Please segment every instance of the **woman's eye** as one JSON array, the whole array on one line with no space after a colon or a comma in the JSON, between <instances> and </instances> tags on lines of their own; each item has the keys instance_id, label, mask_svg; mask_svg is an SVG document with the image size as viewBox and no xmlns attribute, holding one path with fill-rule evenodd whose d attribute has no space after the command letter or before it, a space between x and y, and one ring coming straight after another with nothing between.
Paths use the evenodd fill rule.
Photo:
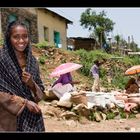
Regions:
<instances>
[{"instance_id":1,"label":"woman's eye","mask_svg":"<svg viewBox=\"0 0 140 140\"><path fill-rule=\"evenodd\" d=\"M21 38L18 36L13 36L14 39L19 40Z\"/></svg>"},{"instance_id":2,"label":"woman's eye","mask_svg":"<svg viewBox=\"0 0 140 140\"><path fill-rule=\"evenodd\" d=\"M22 38L27 39L29 37L27 35L23 35Z\"/></svg>"},{"instance_id":3,"label":"woman's eye","mask_svg":"<svg viewBox=\"0 0 140 140\"><path fill-rule=\"evenodd\" d=\"M12 37L17 40L23 39L24 40L28 38L28 35L25 35L21 36L17 35Z\"/></svg>"}]
</instances>

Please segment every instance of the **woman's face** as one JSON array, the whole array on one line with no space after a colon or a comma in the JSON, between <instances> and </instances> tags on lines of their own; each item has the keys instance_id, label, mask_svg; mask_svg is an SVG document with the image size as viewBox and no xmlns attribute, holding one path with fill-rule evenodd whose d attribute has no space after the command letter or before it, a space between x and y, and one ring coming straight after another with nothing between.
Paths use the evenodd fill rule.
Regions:
<instances>
[{"instance_id":1,"label":"woman's face","mask_svg":"<svg viewBox=\"0 0 140 140\"><path fill-rule=\"evenodd\" d=\"M28 33L26 28L22 26L18 25L18 26L13 27L13 29L12 29L10 38L11 44L14 49L15 50L21 52L23 52L28 44L29 42Z\"/></svg>"}]
</instances>

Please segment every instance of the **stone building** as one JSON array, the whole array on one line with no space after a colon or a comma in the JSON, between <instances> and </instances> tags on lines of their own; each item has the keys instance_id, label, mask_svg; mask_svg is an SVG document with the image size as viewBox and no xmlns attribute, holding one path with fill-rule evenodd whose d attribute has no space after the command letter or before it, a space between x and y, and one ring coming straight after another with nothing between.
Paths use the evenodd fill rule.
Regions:
<instances>
[{"instance_id":1,"label":"stone building","mask_svg":"<svg viewBox=\"0 0 140 140\"><path fill-rule=\"evenodd\" d=\"M49 42L49 44L53 44L57 46L55 47L60 47L67 48L67 30L68 24L72 24L72 21L71 21L64 17L46 8L0 8L0 28L1 38L5 34L6 28L8 24L9 23L15 20L20 19L24 21L29 28L30 33L31 35L31 39L32 43L37 43L45 41Z\"/></svg>"}]
</instances>

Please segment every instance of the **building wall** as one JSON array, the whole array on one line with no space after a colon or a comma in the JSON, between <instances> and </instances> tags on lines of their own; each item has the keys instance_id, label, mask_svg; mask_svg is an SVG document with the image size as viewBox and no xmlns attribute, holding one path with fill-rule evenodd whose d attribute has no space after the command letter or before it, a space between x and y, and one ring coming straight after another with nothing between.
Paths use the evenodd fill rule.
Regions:
<instances>
[{"instance_id":1,"label":"building wall","mask_svg":"<svg viewBox=\"0 0 140 140\"><path fill-rule=\"evenodd\" d=\"M3 35L4 35L7 27L8 21L8 16L12 14L15 14L18 18L19 19L24 20L22 21L26 20L30 21L30 27L29 31L30 29L31 40L33 43L37 43L38 41L38 37L37 22L37 15L35 14L35 10L31 9L33 10L30 9L32 8L28 9L33 12L26 11L28 10L25 8L1 8L1 30L0 30L2 34Z\"/></svg>"},{"instance_id":2,"label":"building wall","mask_svg":"<svg viewBox=\"0 0 140 140\"><path fill-rule=\"evenodd\" d=\"M59 16L54 16L52 13L47 10L41 9L39 9L37 13L38 15L38 28L39 38L39 42L45 41L44 40L44 28L43 28L44 26L48 28L49 37L47 38L49 38L48 42L51 42L49 43L54 44L54 31L56 31L60 33L60 42L62 45L62 47L66 49L67 45L66 36L67 38L67 24L65 20L58 17Z\"/></svg>"}]
</instances>

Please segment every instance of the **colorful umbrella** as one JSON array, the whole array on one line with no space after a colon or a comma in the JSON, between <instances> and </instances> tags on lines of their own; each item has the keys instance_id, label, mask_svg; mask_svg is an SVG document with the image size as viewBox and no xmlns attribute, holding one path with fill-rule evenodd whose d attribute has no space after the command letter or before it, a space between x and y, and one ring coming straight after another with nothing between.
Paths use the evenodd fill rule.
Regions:
<instances>
[{"instance_id":1,"label":"colorful umbrella","mask_svg":"<svg viewBox=\"0 0 140 140\"><path fill-rule=\"evenodd\" d=\"M71 72L78 69L82 67L82 65L76 63L72 63L68 62L70 63L64 63L55 68L51 74L50 73L50 77L56 77L66 73Z\"/></svg>"},{"instance_id":2,"label":"colorful umbrella","mask_svg":"<svg viewBox=\"0 0 140 140\"><path fill-rule=\"evenodd\" d=\"M133 66L127 70L126 69L125 75L132 75L140 73L140 65L137 65Z\"/></svg>"}]
</instances>

